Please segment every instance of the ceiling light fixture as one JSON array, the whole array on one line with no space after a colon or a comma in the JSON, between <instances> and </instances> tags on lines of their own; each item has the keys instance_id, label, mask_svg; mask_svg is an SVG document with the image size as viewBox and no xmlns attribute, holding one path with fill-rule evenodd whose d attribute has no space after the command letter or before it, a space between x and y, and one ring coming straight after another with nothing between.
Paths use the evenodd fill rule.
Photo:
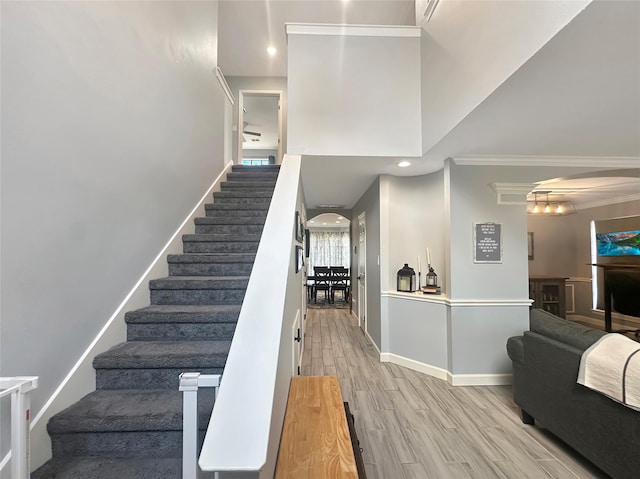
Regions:
<instances>
[{"instance_id":1,"label":"ceiling light fixture","mask_svg":"<svg viewBox=\"0 0 640 479\"><path fill-rule=\"evenodd\" d=\"M275 56L277 52L276 48L273 46L269 46L267 49L267 53L271 56Z\"/></svg>"},{"instance_id":2,"label":"ceiling light fixture","mask_svg":"<svg viewBox=\"0 0 640 479\"><path fill-rule=\"evenodd\" d=\"M544 209L544 213L550 213L551 211L551 206L550 208L548 193L546 195L546 204Z\"/></svg>"},{"instance_id":3,"label":"ceiling light fixture","mask_svg":"<svg viewBox=\"0 0 640 479\"><path fill-rule=\"evenodd\" d=\"M534 206L532 211L533 213L537 213L540 211L539 208L537 198L537 192L534 192Z\"/></svg>"},{"instance_id":4,"label":"ceiling light fixture","mask_svg":"<svg viewBox=\"0 0 640 479\"><path fill-rule=\"evenodd\" d=\"M398 163L398 166L402 168L410 166L412 164L409 161L405 160Z\"/></svg>"}]
</instances>

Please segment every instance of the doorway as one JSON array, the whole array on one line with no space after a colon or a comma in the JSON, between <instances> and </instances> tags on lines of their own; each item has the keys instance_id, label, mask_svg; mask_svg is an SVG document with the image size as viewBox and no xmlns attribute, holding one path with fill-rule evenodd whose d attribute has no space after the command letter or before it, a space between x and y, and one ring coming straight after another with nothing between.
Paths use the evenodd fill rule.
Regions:
<instances>
[{"instance_id":1,"label":"doorway","mask_svg":"<svg viewBox=\"0 0 640 479\"><path fill-rule=\"evenodd\" d=\"M358 216L358 230L359 234L358 255L358 273L357 277L358 289L358 317L359 325L363 332L367 333L366 324L366 289L366 216L364 212Z\"/></svg>"},{"instance_id":2,"label":"doorway","mask_svg":"<svg viewBox=\"0 0 640 479\"><path fill-rule=\"evenodd\" d=\"M238 131L237 164L259 165L264 164L280 164L282 160L282 91L278 90L239 90Z\"/></svg>"}]
</instances>

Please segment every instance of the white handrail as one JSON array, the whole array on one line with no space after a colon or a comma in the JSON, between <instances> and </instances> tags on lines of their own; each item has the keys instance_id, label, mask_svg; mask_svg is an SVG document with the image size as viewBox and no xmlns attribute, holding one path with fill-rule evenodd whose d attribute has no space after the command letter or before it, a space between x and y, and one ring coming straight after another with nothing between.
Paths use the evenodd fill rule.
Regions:
<instances>
[{"instance_id":1,"label":"white handrail","mask_svg":"<svg viewBox=\"0 0 640 479\"><path fill-rule=\"evenodd\" d=\"M12 479L28 479L30 475L30 464L29 460L30 448L29 440L30 424L30 391L37 388L38 382L38 377L4 377L0 379L0 398L11 395L11 475Z\"/></svg>"},{"instance_id":2,"label":"white handrail","mask_svg":"<svg viewBox=\"0 0 640 479\"><path fill-rule=\"evenodd\" d=\"M179 375L179 390L183 392L183 446L182 479L197 479L198 475L197 468L197 447L199 431L198 422L198 389L201 387L214 387L214 405L220 383L220 375L205 375L195 372L186 372ZM214 477L217 479L217 472Z\"/></svg>"},{"instance_id":3,"label":"white handrail","mask_svg":"<svg viewBox=\"0 0 640 479\"><path fill-rule=\"evenodd\" d=\"M295 215L299 194L301 158L296 155L285 155L274 192L224 371L224 376L208 427L199 461L202 471L247 472L252 476L266 477L273 474L291 374L291 368L287 371L282 366L290 354L282 353L282 338L288 292L302 300L302 280L295 295L287 288L297 279L293 265Z\"/></svg>"}]
</instances>

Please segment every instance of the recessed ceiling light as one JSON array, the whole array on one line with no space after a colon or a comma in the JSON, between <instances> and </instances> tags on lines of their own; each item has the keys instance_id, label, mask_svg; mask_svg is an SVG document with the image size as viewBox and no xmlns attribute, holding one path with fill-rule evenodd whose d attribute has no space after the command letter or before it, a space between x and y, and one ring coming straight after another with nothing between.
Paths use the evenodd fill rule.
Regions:
<instances>
[{"instance_id":1,"label":"recessed ceiling light","mask_svg":"<svg viewBox=\"0 0 640 479\"><path fill-rule=\"evenodd\" d=\"M334 223L338 224L342 223L338 220Z\"/></svg>"},{"instance_id":2,"label":"recessed ceiling light","mask_svg":"<svg viewBox=\"0 0 640 479\"><path fill-rule=\"evenodd\" d=\"M273 46L269 46L267 49L268 54L271 56L275 56L275 55L277 52L276 48Z\"/></svg>"},{"instance_id":3,"label":"recessed ceiling light","mask_svg":"<svg viewBox=\"0 0 640 479\"><path fill-rule=\"evenodd\" d=\"M325 222L323 222L323 225L327 225L327 223Z\"/></svg>"},{"instance_id":4,"label":"recessed ceiling light","mask_svg":"<svg viewBox=\"0 0 640 479\"><path fill-rule=\"evenodd\" d=\"M406 167L410 166L412 164L408 161L405 160L398 163L398 166L403 168Z\"/></svg>"},{"instance_id":5,"label":"recessed ceiling light","mask_svg":"<svg viewBox=\"0 0 640 479\"><path fill-rule=\"evenodd\" d=\"M315 221L313 220L309 220L309 223L315 223Z\"/></svg>"}]
</instances>

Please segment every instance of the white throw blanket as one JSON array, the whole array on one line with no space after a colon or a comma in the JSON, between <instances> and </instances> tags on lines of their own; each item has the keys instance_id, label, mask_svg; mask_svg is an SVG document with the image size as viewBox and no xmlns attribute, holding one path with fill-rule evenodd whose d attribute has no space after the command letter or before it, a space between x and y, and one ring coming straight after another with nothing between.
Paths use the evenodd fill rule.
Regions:
<instances>
[{"instance_id":1,"label":"white throw blanket","mask_svg":"<svg viewBox=\"0 0 640 479\"><path fill-rule=\"evenodd\" d=\"M640 410L640 343L634 341L629 338L617 333L610 333L601 338L584 352L581 359L577 383L599 392L633 409Z\"/></svg>"}]
</instances>

